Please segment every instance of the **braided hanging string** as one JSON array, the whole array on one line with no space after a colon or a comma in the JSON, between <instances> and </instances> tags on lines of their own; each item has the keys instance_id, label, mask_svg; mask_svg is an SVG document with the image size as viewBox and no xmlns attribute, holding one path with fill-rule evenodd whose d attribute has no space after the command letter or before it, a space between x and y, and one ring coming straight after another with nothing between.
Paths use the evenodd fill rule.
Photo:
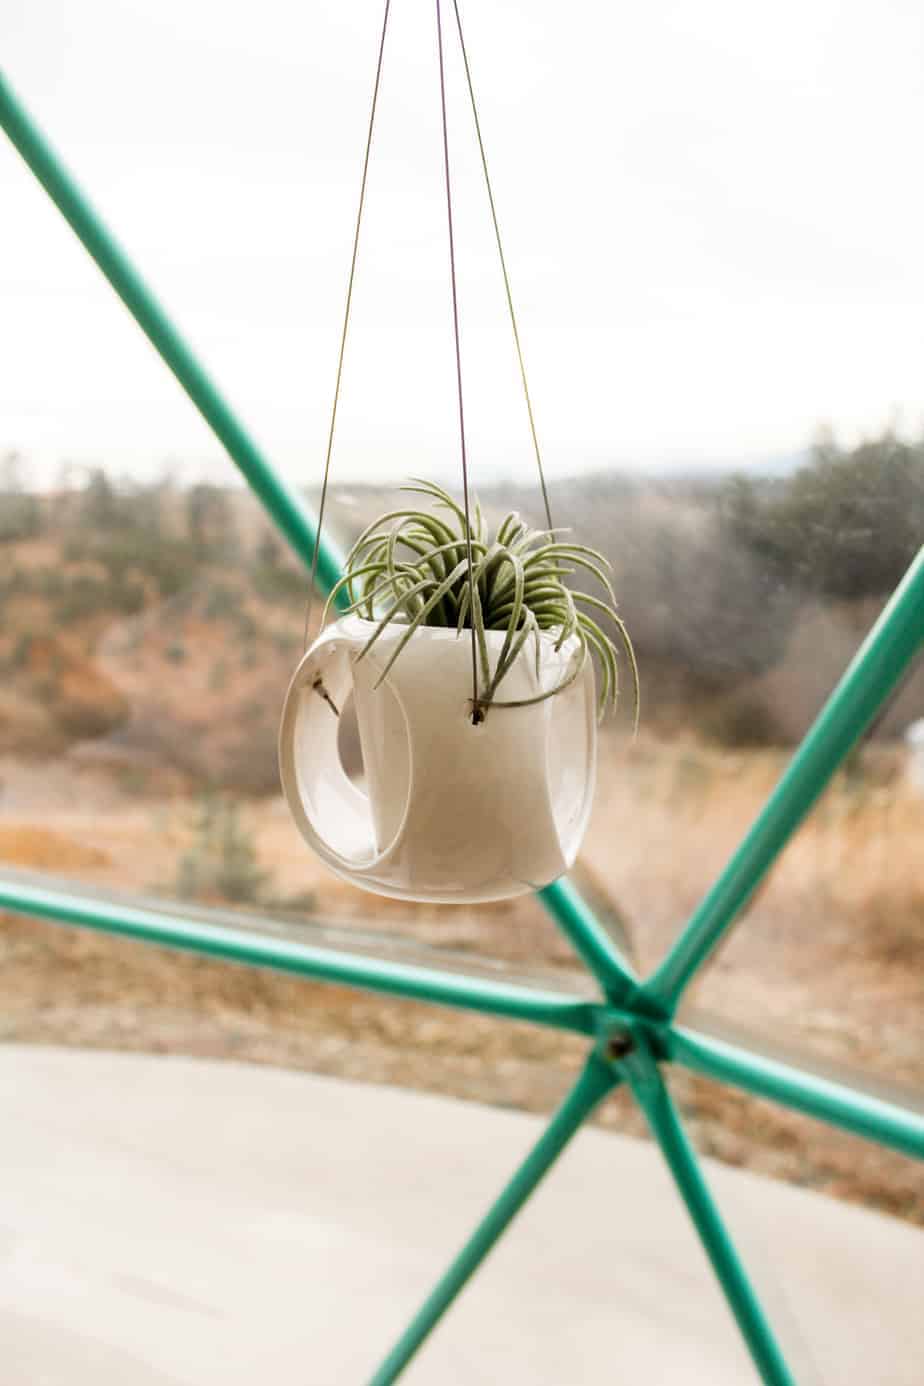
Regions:
<instances>
[{"instance_id":1,"label":"braided hanging string","mask_svg":"<svg viewBox=\"0 0 924 1386\"><path fill-rule=\"evenodd\" d=\"M436 9L445 183L447 211L451 285L462 473L470 606L469 611L470 623L472 671L472 722L477 725L484 717L478 698L477 652L475 620L476 605L467 461L461 365L461 356L451 190L441 14L441 0L436 0Z\"/></svg>"},{"instance_id":2,"label":"braided hanging string","mask_svg":"<svg viewBox=\"0 0 924 1386\"><path fill-rule=\"evenodd\" d=\"M492 184L490 179L467 50L464 38L458 0L453 0L454 12L483 173L491 214L521 378L548 528L553 529L550 502L544 472L525 366L505 255L502 244Z\"/></svg>"},{"instance_id":3,"label":"braided hanging string","mask_svg":"<svg viewBox=\"0 0 924 1386\"><path fill-rule=\"evenodd\" d=\"M324 472L312 561L304 628L303 649L307 649L310 623L314 601L318 561L326 504L331 460L352 298L373 133L383 62L384 50L391 0L385 0L384 13L364 156L346 300L331 414Z\"/></svg>"}]
</instances>

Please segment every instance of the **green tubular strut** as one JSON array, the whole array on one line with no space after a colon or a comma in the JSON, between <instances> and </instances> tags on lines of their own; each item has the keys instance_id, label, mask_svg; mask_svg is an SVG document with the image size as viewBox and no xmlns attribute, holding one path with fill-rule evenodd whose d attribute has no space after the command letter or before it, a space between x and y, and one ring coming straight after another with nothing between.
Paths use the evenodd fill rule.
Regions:
<instances>
[{"instance_id":1,"label":"green tubular strut","mask_svg":"<svg viewBox=\"0 0 924 1386\"><path fill-rule=\"evenodd\" d=\"M628 964L620 955L613 941L571 882L564 878L539 892L539 896L588 968L596 977L610 1001L616 1005L628 1005L640 987Z\"/></svg>"},{"instance_id":2,"label":"green tubular strut","mask_svg":"<svg viewBox=\"0 0 924 1386\"><path fill-rule=\"evenodd\" d=\"M643 1003L656 1014L672 1014L685 987L712 953L777 856L917 654L924 648L924 551L923 547L789 764L787 770L725 870L703 900L663 963L642 987Z\"/></svg>"},{"instance_id":3,"label":"green tubular strut","mask_svg":"<svg viewBox=\"0 0 924 1386\"><path fill-rule=\"evenodd\" d=\"M90 928L139 940L330 982L346 984L405 997L492 1014L586 1034L594 1033L596 1008L592 1002L520 986L306 945L252 932L181 919L150 909L82 897L58 890L0 881L0 907L62 923Z\"/></svg>"},{"instance_id":4,"label":"green tubular strut","mask_svg":"<svg viewBox=\"0 0 924 1386\"><path fill-rule=\"evenodd\" d=\"M395 1381L527 1200L573 1136L599 1103L621 1080L593 1050L574 1086L535 1145L431 1293L393 1349L370 1380L369 1386L388 1386Z\"/></svg>"},{"instance_id":5,"label":"green tubular strut","mask_svg":"<svg viewBox=\"0 0 924 1386\"><path fill-rule=\"evenodd\" d=\"M294 491L286 486L254 443L141 278L16 97L0 71L0 125L221 442L300 559L310 568L316 533L315 518ZM594 954L593 970L612 998L628 996L636 984L610 939L572 886L558 881L540 894L545 906L585 957ZM343 557L327 537L322 536L318 557L317 582L328 593L342 573ZM349 602L345 592L337 599L343 607Z\"/></svg>"},{"instance_id":6,"label":"green tubular strut","mask_svg":"<svg viewBox=\"0 0 924 1386\"><path fill-rule=\"evenodd\" d=\"M658 1066L641 1031L637 1031L635 1048L620 1065L659 1145L762 1380L766 1386L796 1386L781 1351L705 1182L699 1162L687 1138Z\"/></svg>"},{"instance_id":7,"label":"green tubular strut","mask_svg":"<svg viewBox=\"0 0 924 1386\"><path fill-rule=\"evenodd\" d=\"M748 1051L721 1039L671 1025L662 1031L667 1057L691 1070L735 1086L754 1095L770 1099L863 1137L887 1145L908 1156L924 1160L924 1114L831 1080L822 1075L799 1069L771 1057Z\"/></svg>"}]
</instances>

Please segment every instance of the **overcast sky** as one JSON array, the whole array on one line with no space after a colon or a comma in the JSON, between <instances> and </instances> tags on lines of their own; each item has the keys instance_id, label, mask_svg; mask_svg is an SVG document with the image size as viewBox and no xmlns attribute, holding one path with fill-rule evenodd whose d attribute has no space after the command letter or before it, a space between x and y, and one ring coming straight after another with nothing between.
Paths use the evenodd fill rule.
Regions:
<instances>
[{"instance_id":1,"label":"overcast sky","mask_svg":"<svg viewBox=\"0 0 924 1386\"><path fill-rule=\"evenodd\" d=\"M924 185L919 168L924 115L924 8L918 0L645 1L460 0L541 436L552 474L593 466L651 467L746 462L803 449L823 423L848 440L898 419L909 430L921 426L924 352ZM262 445L294 480L320 479L382 0L250 0L2 0L0 46L6 74ZM457 453L433 0L393 0L333 477L451 473ZM0 138L0 443L43 461L100 459L122 469L181 459L217 477L228 473L221 450L12 149ZM450 134L456 184L464 369L473 474L530 474L529 438L460 65L450 44Z\"/></svg>"}]
</instances>

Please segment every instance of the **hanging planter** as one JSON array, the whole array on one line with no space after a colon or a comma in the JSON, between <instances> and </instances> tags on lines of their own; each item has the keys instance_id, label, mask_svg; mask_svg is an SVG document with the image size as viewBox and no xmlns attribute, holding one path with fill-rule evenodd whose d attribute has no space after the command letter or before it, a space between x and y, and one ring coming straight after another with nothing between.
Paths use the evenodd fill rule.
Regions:
<instances>
[{"instance_id":1,"label":"hanging planter","mask_svg":"<svg viewBox=\"0 0 924 1386\"><path fill-rule=\"evenodd\" d=\"M589 817L595 774L596 718L615 706L619 688L616 648L591 612L614 622L637 685L631 643L618 616L602 556L553 532L532 530L515 514L507 515L491 538L477 503L471 528L463 511L442 488L420 481L409 487L436 500L437 510L392 512L377 521L356 542L330 603L342 587L350 596L350 610L317 638L296 671L286 701L280 741L281 782L295 821L305 840L335 872L356 884L383 894L430 901L477 901L511 896L547 885L572 866ZM341 719L353 700L366 786L349 777L341 758ZM576 569L592 576L602 595L572 590L564 582ZM593 655L601 672L600 695L596 698Z\"/></svg>"},{"instance_id":2,"label":"hanging planter","mask_svg":"<svg viewBox=\"0 0 924 1386\"><path fill-rule=\"evenodd\" d=\"M396 509L377 520L359 538L329 599L320 635L299 664L286 697L280 735L280 780L294 820L305 841L334 872L356 885L389 896L432 902L472 902L506 898L548 885L572 866L587 826L595 780L596 716L616 706L619 685L616 649L601 620L610 622L629 660L638 714L638 676L630 640L618 615L604 557L554 528L458 7L453 7L500 261L547 521L546 530L534 531L514 513L506 516L492 536L469 493L440 0L435 0L463 503L432 482L416 481L404 489L426 496L430 509ZM373 129L390 7L386 1L367 138L331 418L306 621L306 644L327 491ZM364 765L362 778L348 773L342 756L353 717ZM324 629L331 603L347 595L348 613ZM573 590L566 582L572 574L593 579L595 591ZM600 668L600 694L595 696L594 662Z\"/></svg>"}]
</instances>

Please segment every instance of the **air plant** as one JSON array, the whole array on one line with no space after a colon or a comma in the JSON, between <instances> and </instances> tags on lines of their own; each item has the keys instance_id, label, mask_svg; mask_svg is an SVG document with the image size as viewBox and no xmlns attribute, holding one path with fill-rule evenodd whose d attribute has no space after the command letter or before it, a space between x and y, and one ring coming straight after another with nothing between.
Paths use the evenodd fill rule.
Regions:
<instances>
[{"instance_id":1,"label":"air plant","mask_svg":"<svg viewBox=\"0 0 924 1386\"><path fill-rule=\"evenodd\" d=\"M463 508L439 485L414 478L403 490L428 496L439 511L402 509L386 513L367 527L348 554L344 575L330 593L323 619L342 590L349 596L349 609L376 625L358 658L365 656L392 622L407 626L376 683L378 687L416 630L423 625L473 630L481 668L480 689L472 720L481 721L490 707L522 707L559 694L579 677L589 657L595 656L600 670L599 718L616 706L619 690L617 647L595 616L605 617L614 625L633 677L635 725L640 705L638 671L631 640L617 610L606 559L596 550L567 540L564 530L534 530L515 512L507 513L491 539L479 502L474 498L470 526ZM495 696L504 678L530 640L534 642L538 677L541 632L554 634L556 652L573 636L576 642L574 658L559 683L531 698L504 702ZM578 569L593 576L604 595L582 592L566 585L566 579ZM485 631L504 631L504 641L492 672Z\"/></svg>"}]
</instances>

